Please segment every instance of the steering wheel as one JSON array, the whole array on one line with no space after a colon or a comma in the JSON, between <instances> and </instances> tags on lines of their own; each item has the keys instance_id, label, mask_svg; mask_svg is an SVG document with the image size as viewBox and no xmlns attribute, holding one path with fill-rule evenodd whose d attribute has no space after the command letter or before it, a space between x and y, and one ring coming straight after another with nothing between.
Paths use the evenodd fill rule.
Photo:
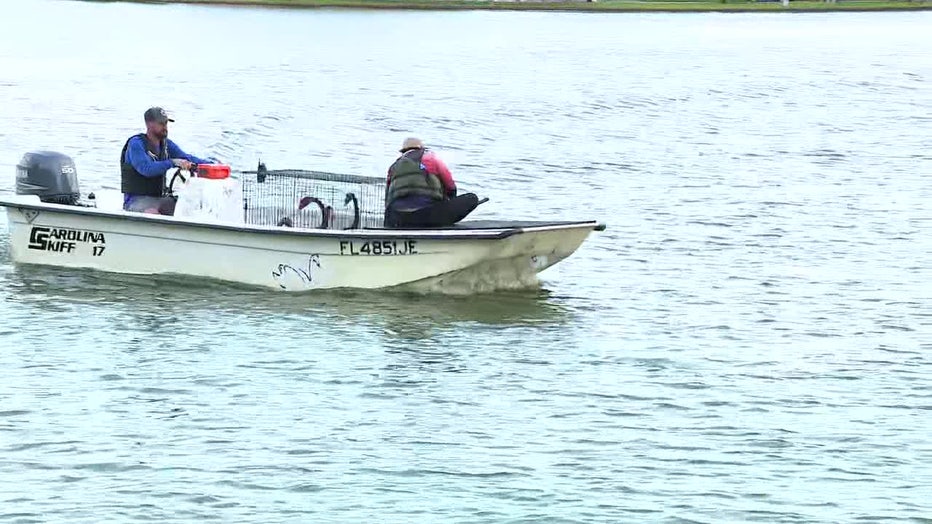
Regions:
<instances>
[{"instance_id":1,"label":"steering wheel","mask_svg":"<svg viewBox=\"0 0 932 524\"><path fill-rule=\"evenodd\" d=\"M174 193L173 187L176 179L181 178L182 183L186 183L187 178L181 174L183 170L189 172L188 173L189 177L196 173L196 167L195 165L193 171L185 170L180 167L177 167L174 174L171 178L170 182L168 186L168 192L173 195Z\"/></svg>"}]
</instances>

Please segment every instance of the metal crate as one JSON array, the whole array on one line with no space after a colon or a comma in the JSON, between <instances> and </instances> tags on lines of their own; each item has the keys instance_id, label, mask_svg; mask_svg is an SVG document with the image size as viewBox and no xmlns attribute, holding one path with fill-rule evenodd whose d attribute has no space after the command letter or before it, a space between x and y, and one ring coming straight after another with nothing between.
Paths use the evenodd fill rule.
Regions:
<instances>
[{"instance_id":1,"label":"metal crate","mask_svg":"<svg viewBox=\"0 0 932 524\"><path fill-rule=\"evenodd\" d=\"M303 170L268 170L260 162L258 170L241 172L245 223L268 226L286 226L306 228L343 229L382 227L383 223L386 180L378 178Z\"/></svg>"}]
</instances>

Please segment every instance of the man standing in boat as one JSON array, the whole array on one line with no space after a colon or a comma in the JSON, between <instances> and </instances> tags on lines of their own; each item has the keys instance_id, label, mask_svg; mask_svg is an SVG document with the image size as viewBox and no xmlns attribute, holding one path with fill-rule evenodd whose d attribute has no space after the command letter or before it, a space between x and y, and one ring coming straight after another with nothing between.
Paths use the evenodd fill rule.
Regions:
<instances>
[{"instance_id":1,"label":"man standing in boat","mask_svg":"<svg viewBox=\"0 0 932 524\"><path fill-rule=\"evenodd\" d=\"M478 198L475 194L469 193L457 196L457 189L450 171L438 156L426 148L421 140L414 137L405 139L400 150L401 156L388 168L384 223L385 227L398 228L441 227L450 226L460 221L478 206Z\"/></svg>"},{"instance_id":2,"label":"man standing in boat","mask_svg":"<svg viewBox=\"0 0 932 524\"><path fill-rule=\"evenodd\" d=\"M195 170L197 164L206 164L211 162L186 153L176 144L168 138L168 122L174 122L161 107L150 107L144 114L146 133L140 133L129 138L125 144L121 153L121 186L124 197L123 209L128 211L174 215L175 199L167 194L166 181L166 171L173 167L189 170Z\"/></svg>"}]
</instances>

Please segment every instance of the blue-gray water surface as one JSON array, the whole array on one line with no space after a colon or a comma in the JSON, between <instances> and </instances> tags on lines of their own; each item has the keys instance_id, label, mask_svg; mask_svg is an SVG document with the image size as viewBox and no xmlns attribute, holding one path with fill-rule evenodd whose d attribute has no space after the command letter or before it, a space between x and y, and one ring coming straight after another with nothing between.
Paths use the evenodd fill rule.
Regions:
<instances>
[{"instance_id":1,"label":"blue-gray water surface","mask_svg":"<svg viewBox=\"0 0 932 524\"><path fill-rule=\"evenodd\" d=\"M170 135L191 153L217 156L238 169L300 167L381 177L407 135L420 135L446 159L461 186L491 198L475 218L599 219L608 224L567 260L543 273L539 290L463 297L357 292L287 295L198 281L178 282L13 265L3 216L0 224L0 522L419 522L480 523L634 522L932 522L932 87L932 13L756 14L606 14L296 10L32 0L5 5L0 49L0 192L11 192L16 161L27 151L50 148L74 157L83 191L119 187L117 157L125 138L141 129L144 108L161 104L176 114Z\"/></svg>"}]
</instances>

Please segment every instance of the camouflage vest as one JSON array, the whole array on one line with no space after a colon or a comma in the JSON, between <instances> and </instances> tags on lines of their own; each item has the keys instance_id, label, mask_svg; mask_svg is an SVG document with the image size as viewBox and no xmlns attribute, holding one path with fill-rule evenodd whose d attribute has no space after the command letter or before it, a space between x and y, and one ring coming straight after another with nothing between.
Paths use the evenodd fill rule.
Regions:
<instances>
[{"instance_id":1,"label":"camouflage vest","mask_svg":"<svg viewBox=\"0 0 932 524\"><path fill-rule=\"evenodd\" d=\"M386 208L390 207L396 200L410 196L424 196L439 201L444 199L445 195L442 183L437 176L428 173L425 167L421 162L425 151L421 149L413 149L402 154L389 169L390 181L386 193Z\"/></svg>"}]
</instances>

